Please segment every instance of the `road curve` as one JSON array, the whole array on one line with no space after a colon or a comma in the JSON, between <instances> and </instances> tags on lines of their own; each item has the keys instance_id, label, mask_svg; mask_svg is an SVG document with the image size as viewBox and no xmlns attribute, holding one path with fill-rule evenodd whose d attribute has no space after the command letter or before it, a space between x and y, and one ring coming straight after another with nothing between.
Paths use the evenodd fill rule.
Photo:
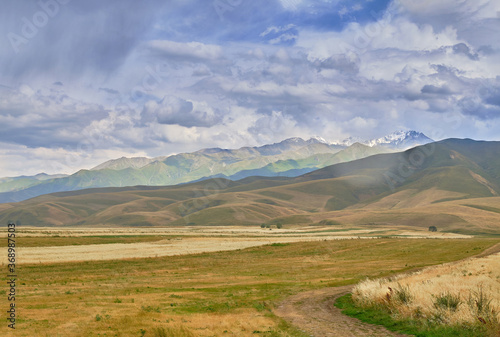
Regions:
<instances>
[{"instance_id":1,"label":"road curve","mask_svg":"<svg viewBox=\"0 0 500 337\"><path fill-rule=\"evenodd\" d=\"M289 297L278 305L274 312L277 316L283 318L297 328L315 337L390 337L394 336L403 337L408 337L408 335L399 334L389 331L383 327L364 323L354 318L342 314L340 309L336 308L334 304L337 298L351 291L353 286L343 286L345 287L326 288L305 292Z\"/></svg>"},{"instance_id":2,"label":"road curve","mask_svg":"<svg viewBox=\"0 0 500 337\"><path fill-rule=\"evenodd\" d=\"M296 327L314 337L390 337L394 336L403 337L408 337L408 335L399 334L388 330L381 326L364 323L356 319L342 314L340 309L334 306L336 299L352 291L353 286L351 286L325 288L301 293L292 296L281 302L274 311L276 315L284 319ZM485 257L500 252L500 243L499 243L472 257L473 258Z\"/></svg>"}]
</instances>

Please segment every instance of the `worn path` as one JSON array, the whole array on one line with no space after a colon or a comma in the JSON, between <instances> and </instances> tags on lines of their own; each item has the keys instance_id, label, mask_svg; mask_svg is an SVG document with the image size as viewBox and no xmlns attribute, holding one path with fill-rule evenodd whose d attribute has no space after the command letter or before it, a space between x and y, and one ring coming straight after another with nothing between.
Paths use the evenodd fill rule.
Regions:
<instances>
[{"instance_id":1,"label":"worn path","mask_svg":"<svg viewBox=\"0 0 500 337\"><path fill-rule=\"evenodd\" d=\"M289 322L299 329L308 333L315 337L368 337L409 336L391 332L383 327L364 323L354 318L342 314L340 309L335 307L334 303L337 298L351 291L352 286L345 286L343 287L327 288L300 293L287 299L276 308L275 314Z\"/></svg>"},{"instance_id":2,"label":"worn path","mask_svg":"<svg viewBox=\"0 0 500 337\"><path fill-rule=\"evenodd\" d=\"M336 299L348 293L352 290L353 286L346 286L342 287L327 288L300 293L288 298L279 305L274 311L276 315L284 319L303 331L314 337L382 337L394 336L408 337L408 335L399 334L390 331L381 326L364 323L356 319L342 314L340 309L334 306ZM500 252L500 244L497 244L474 257L483 257Z\"/></svg>"}]
</instances>

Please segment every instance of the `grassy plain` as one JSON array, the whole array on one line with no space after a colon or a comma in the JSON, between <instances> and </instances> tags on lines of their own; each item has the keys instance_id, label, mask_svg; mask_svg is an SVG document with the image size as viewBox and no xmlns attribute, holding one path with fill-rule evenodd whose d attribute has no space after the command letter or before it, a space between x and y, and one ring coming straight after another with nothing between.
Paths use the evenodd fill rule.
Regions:
<instances>
[{"instance_id":1,"label":"grassy plain","mask_svg":"<svg viewBox=\"0 0 500 337\"><path fill-rule=\"evenodd\" d=\"M233 251L153 258L72 263L18 265L17 325L15 334L7 330L6 322L1 328L2 335L13 336L252 336L306 336L273 315L272 308L287 296L303 291L329 286L353 284L367 277L386 277L402 271L458 260L478 253L498 242L493 239L403 239L386 238L382 239L279 243ZM0 282L6 284L6 277L2 275Z\"/></svg>"}]
</instances>

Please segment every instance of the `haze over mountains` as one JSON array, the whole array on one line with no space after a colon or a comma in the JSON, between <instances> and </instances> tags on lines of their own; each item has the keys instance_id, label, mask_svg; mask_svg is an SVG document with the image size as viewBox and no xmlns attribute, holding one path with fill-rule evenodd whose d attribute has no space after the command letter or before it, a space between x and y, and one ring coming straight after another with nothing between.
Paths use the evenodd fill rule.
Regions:
<instances>
[{"instance_id":1,"label":"haze over mountains","mask_svg":"<svg viewBox=\"0 0 500 337\"><path fill-rule=\"evenodd\" d=\"M306 141L300 138L291 138L278 143L255 147L245 147L233 150L216 148L200 150L196 152L152 158L139 157L114 159L103 163L89 170L81 170L69 176L62 175L48 176L43 174L31 177L1 178L0 183L0 202L15 202L50 193L101 187L118 187L142 185L147 186L165 186L191 182L211 177L216 177L236 180L252 176L272 176L294 177L330 165L362 158L376 154L396 151L431 142L433 141L423 134L415 131L399 131L382 138L366 141L350 138L343 141L331 142L315 137Z\"/></svg>"},{"instance_id":2,"label":"haze over mountains","mask_svg":"<svg viewBox=\"0 0 500 337\"><path fill-rule=\"evenodd\" d=\"M400 226L424 228L435 226L441 231L464 233L500 233L500 142L486 142L456 139L449 139L416 147L404 152L379 154L348 162L328 166L297 177L250 177L237 181L218 178L169 187L149 187L141 186L118 188L91 189L46 195L17 203L0 205L0 222L17 219L23 223L36 226L48 225L53 226L75 225L90 226L257 225L263 223L306 225L326 223L332 225L366 228L381 226Z\"/></svg>"}]
</instances>

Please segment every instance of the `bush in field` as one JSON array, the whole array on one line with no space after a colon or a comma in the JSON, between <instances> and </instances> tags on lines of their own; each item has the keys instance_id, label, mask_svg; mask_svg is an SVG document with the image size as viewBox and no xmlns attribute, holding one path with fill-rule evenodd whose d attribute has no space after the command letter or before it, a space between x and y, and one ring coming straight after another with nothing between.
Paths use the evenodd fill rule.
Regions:
<instances>
[{"instance_id":1,"label":"bush in field","mask_svg":"<svg viewBox=\"0 0 500 337\"><path fill-rule=\"evenodd\" d=\"M437 227L435 226L430 226L429 229L430 232L437 232Z\"/></svg>"},{"instance_id":2,"label":"bush in field","mask_svg":"<svg viewBox=\"0 0 500 337\"><path fill-rule=\"evenodd\" d=\"M402 286L398 284L398 289L397 287L394 291L394 298L399 302L406 305L410 304L412 302L413 298L412 294L410 292L410 288L407 284L407 286Z\"/></svg>"},{"instance_id":3,"label":"bush in field","mask_svg":"<svg viewBox=\"0 0 500 337\"><path fill-rule=\"evenodd\" d=\"M276 226L279 230L280 229L283 227L281 223L277 223Z\"/></svg>"},{"instance_id":4,"label":"bush in field","mask_svg":"<svg viewBox=\"0 0 500 337\"><path fill-rule=\"evenodd\" d=\"M472 311L479 317L484 317L482 318L490 320L492 319L497 320L495 311L492 305L492 299L484 291L483 287L479 286L477 291L472 291L469 296L468 304Z\"/></svg>"},{"instance_id":5,"label":"bush in field","mask_svg":"<svg viewBox=\"0 0 500 337\"><path fill-rule=\"evenodd\" d=\"M447 292L442 294L435 297L434 306L439 309L449 310L452 311L456 311L461 303L461 300L459 294L455 295L450 293L451 292Z\"/></svg>"},{"instance_id":6,"label":"bush in field","mask_svg":"<svg viewBox=\"0 0 500 337\"><path fill-rule=\"evenodd\" d=\"M356 307L367 311L367 317L374 313L386 312L395 322L401 320L408 327L414 327L425 336L500 337L500 309L498 305L500 301L500 256L495 254L484 258L463 260L459 262L432 267L407 275L401 275L387 279L366 280L357 285L352 291L352 300ZM428 328L434 333L424 333Z\"/></svg>"}]
</instances>

